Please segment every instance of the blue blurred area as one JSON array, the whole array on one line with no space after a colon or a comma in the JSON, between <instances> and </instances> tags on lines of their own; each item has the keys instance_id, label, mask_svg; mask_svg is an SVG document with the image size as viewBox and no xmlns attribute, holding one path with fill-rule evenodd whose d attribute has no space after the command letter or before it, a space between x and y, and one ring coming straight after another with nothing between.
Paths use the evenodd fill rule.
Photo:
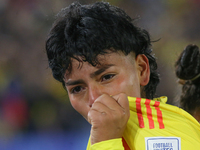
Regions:
<instances>
[{"instance_id":1,"label":"blue blurred area","mask_svg":"<svg viewBox=\"0 0 200 150\"><path fill-rule=\"evenodd\" d=\"M68 105L64 105L53 98L53 96L40 89L27 89L22 90L21 84L19 79L15 78L10 83L1 97L0 105L1 109L0 136L0 150L46 150L44 149L53 150L73 150L86 149L87 141L89 137L90 130L90 126L82 116L81 116Z\"/></svg>"},{"instance_id":2,"label":"blue blurred area","mask_svg":"<svg viewBox=\"0 0 200 150\"><path fill-rule=\"evenodd\" d=\"M3 150L75 150L86 149L88 137L89 137L89 132L81 132L77 130L72 130L74 131L57 132L51 133L29 133L23 134L21 133L17 134L10 139L8 141L3 138L0 138L0 149Z\"/></svg>"}]
</instances>

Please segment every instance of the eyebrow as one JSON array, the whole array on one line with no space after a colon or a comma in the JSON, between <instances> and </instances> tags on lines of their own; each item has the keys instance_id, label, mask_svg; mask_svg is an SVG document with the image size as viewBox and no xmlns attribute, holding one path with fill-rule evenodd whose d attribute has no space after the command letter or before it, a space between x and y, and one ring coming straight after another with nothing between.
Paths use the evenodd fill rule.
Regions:
<instances>
[{"instance_id":1,"label":"eyebrow","mask_svg":"<svg viewBox=\"0 0 200 150\"><path fill-rule=\"evenodd\" d=\"M93 78L96 76L100 75L102 73L112 66L114 66L114 64L106 64L108 65L104 65L100 67L99 68L99 69L93 73L90 74L90 77ZM78 80L73 80L75 81L71 80L73 81L68 81L64 84L67 86L71 86L79 84L85 84L84 80L80 79Z\"/></svg>"},{"instance_id":2,"label":"eyebrow","mask_svg":"<svg viewBox=\"0 0 200 150\"><path fill-rule=\"evenodd\" d=\"M105 71L109 68L115 65L113 64L106 64L108 65L104 65L99 68L101 69L99 69L93 73L90 74L91 79L92 78L99 75Z\"/></svg>"},{"instance_id":3,"label":"eyebrow","mask_svg":"<svg viewBox=\"0 0 200 150\"><path fill-rule=\"evenodd\" d=\"M79 84L86 83L81 79L79 80L72 81L68 81L64 84L67 86L70 86Z\"/></svg>"}]
</instances>

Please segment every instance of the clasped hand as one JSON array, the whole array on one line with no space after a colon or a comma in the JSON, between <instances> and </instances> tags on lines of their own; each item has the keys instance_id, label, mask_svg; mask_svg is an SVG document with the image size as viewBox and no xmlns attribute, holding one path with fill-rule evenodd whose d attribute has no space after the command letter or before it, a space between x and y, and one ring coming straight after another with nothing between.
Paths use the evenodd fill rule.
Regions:
<instances>
[{"instance_id":1,"label":"clasped hand","mask_svg":"<svg viewBox=\"0 0 200 150\"><path fill-rule=\"evenodd\" d=\"M102 141L118 138L121 138L125 129L130 115L128 99L126 94L122 93L120 93L120 94L112 96L105 94L102 95L98 97L92 105L91 109L88 113L88 120L89 122L92 126L90 135L91 145Z\"/></svg>"}]
</instances>

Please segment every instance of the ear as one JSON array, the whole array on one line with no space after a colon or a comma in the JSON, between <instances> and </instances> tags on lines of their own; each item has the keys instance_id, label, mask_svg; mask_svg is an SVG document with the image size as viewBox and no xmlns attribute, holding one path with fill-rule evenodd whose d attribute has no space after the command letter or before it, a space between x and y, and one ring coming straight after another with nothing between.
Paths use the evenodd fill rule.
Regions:
<instances>
[{"instance_id":1,"label":"ear","mask_svg":"<svg viewBox=\"0 0 200 150\"><path fill-rule=\"evenodd\" d=\"M147 57L143 54L139 54L136 58L136 62L138 73L140 84L142 86L144 86L148 84L149 83L150 73L149 62Z\"/></svg>"}]
</instances>

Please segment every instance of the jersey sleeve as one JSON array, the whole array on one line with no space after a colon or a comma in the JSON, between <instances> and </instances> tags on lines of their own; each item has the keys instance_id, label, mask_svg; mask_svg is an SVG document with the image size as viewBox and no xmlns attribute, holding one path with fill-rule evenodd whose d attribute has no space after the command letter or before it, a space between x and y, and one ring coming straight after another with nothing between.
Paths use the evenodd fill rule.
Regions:
<instances>
[{"instance_id":1,"label":"jersey sleeve","mask_svg":"<svg viewBox=\"0 0 200 150\"><path fill-rule=\"evenodd\" d=\"M122 138L116 138L118 139L113 139L100 142L96 143L92 145L90 144L90 140L89 140L87 148L87 150L124 150L123 144L122 142Z\"/></svg>"},{"instance_id":2,"label":"jersey sleeve","mask_svg":"<svg viewBox=\"0 0 200 150\"><path fill-rule=\"evenodd\" d=\"M140 98L128 97L129 101L130 113L130 117L128 121L127 125L122 138L99 142L91 146L89 140L87 150L165 150L188 150L190 149L195 150L199 150L200 144L200 125L196 119L187 112L178 107L167 104L166 105L167 97L162 97L152 100ZM124 146L124 140L126 144Z\"/></svg>"}]
</instances>

